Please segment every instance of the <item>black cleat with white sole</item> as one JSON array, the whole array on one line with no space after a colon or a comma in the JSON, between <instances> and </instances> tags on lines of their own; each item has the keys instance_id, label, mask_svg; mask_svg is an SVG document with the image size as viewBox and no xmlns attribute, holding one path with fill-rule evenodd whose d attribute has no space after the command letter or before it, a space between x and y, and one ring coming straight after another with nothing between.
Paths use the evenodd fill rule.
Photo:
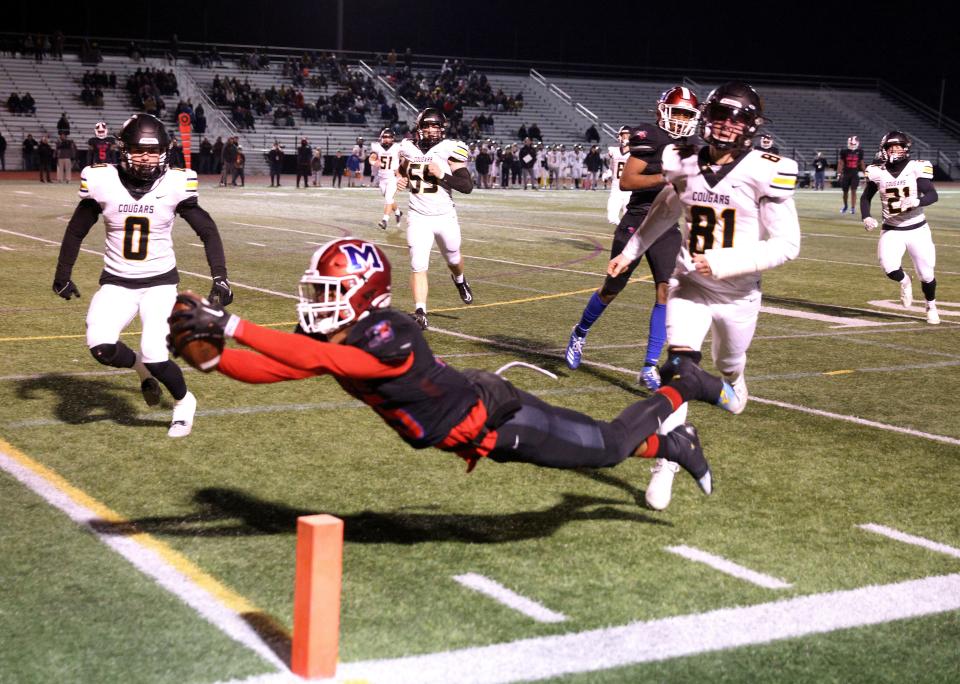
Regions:
<instances>
[{"instance_id":1,"label":"black cleat with white sole","mask_svg":"<svg viewBox=\"0 0 960 684\"><path fill-rule=\"evenodd\" d=\"M472 290L465 277L462 283L457 282L452 274L451 274L454 284L462 301L466 304L472 304L473 300Z\"/></svg>"}]
</instances>

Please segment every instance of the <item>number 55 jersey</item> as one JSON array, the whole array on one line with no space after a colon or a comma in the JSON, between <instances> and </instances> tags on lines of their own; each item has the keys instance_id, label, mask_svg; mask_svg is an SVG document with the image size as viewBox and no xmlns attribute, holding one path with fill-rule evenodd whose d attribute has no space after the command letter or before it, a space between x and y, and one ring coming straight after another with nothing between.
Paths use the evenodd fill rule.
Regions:
<instances>
[{"instance_id":1,"label":"number 55 jersey","mask_svg":"<svg viewBox=\"0 0 960 684\"><path fill-rule=\"evenodd\" d=\"M437 184L437 179L430 175L427 169L431 162L436 163L445 174L452 173L448 162L466 163L470 155L468 147L459 140L447 139L443 140L424 152L410 139L401 142L399 152L400 159L408 164L407 171L410 210L418 214L432 216L450 214L456 209L450 190Z\"/></svg>"},{"instance_id":2,"label":"number 55 jersey","mask_svg":"<svg viewBox=\"0 0 960 684\"><path fill-rule=\"evenodd\" d=\"M148 192L136 198L120 180L116 165L97 165L85 167L81 175L79 197L83 200L91 199L99 205L106 228L104 267L106 277L113 276L126 280L136 280L139 286L178 283L172 237L172 231L178 210L183 202L196 203L198 188L197 174L192 170L169 168Z\"/></svg>"},{"instance_id":3,"label":"number 55 jersey","mask_svg":"<svg viewBox=\"0 0 960 684\"><path fill-rule=\"evenodd\" d=\"M933 168L931 162L923 160L909 160L896 176L884 165L871 165L867 167L865 175L869 182L874 184L881 197L882 211L882 222L884 230L908 230L921 227L926 223L923 207L916 206L905 210L901 208L901 201L907 197L920 199L916 182L920 179L933 180Z\"/></svg>"}]
</instances>

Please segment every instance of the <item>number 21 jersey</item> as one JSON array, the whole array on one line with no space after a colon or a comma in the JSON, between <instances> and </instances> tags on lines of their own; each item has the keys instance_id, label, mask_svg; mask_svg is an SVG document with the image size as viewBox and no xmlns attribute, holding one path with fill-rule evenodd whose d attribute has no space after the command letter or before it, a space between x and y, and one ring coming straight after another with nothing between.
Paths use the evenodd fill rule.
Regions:
<instances>
[{"instance_id":1,"label":"number 21 jersey","mask_svg":"<svg viewBox=\"0 0 960 684\"><path fill-rule=\"evenodd\" d=\"M925 215L922 207L916 207L906 210L900 208L901 199L908 197L918 197L917 179L933 179L933 168L931 162L923 160L910 160L895 177L885 165L869 165L865 173L868 180L876 185L881 198L883 226L886 229L906 230L920 227L926 223Z\"/></svg>"}]
</instances>

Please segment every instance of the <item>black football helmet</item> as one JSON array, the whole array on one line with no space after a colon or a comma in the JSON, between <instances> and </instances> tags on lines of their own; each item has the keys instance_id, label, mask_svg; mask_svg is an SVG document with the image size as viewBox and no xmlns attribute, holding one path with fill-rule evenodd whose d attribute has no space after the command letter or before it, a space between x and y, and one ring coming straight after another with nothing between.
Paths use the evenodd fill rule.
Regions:
<instances>
[{"instance_id":1,"label":"black football helmet","mask_svg":"<svg viewBox=\"0 0 960 684\"><path fill-rule=\"evenodd\" d=\"M421 150L425 151L442 141L444 138L444 133L447 121L445 115L440 109L429 107L422 110L418 115L416 121L417 139L417 143Z\"/></svg>"},{"instance_id":2,"label":"black football helmet","mask_svg":"<svg viewBox=\"0 0 960 684\"><path fill-rule=\"evenodd\" d=\"M379 135L378 139L380 144L386 149L387 149L393 144L395 139L393 130L388 127L382 129Z\"/></svg>"},{"instance_id":3,"label":"black football helmet","mask_svg":"<svg viewBox=\"0 0 960 684\"><path fill-rule=\"evenodd\" d=\"M895 130L889 132L883 136L880 146L886 162L891 163L909 159L912 141L908 135L901 131ZM902 148L900 152L891 152L889 148L896 145Z\"/></svg>"},{"instance_id":4,"label":"black football helmet","mask_svg":"<svg viewBox=\"0 0 960 684\"><path fill-rule=\"evenodd\" d=\"M701 118L701 137L710 145L716 148L725 150L747 148L752 144L752 139L759 126L764 123L762 101L756 91L748 84L734 81L722 85L713 90L703 104ZM725 122L730 122L735 126L742 125L742 129L738 132Z\"/></svg>"},{"instance_id":5,"label":"black football helmet","mask_svg":"<svg viewBox=\"0 0 960 684\"><path fill-rule=\"evenodd\" d=\"M162 122L150 114L138 113L130 117L122 126L117 142L119 162L119 167L127 177L139 185L150 185L165 173L167 166L167 154L170 144L170 138ZM134 160L134 155L142 155L143 153L158 154L156 163Z\"/></svg>"}]
</instances>

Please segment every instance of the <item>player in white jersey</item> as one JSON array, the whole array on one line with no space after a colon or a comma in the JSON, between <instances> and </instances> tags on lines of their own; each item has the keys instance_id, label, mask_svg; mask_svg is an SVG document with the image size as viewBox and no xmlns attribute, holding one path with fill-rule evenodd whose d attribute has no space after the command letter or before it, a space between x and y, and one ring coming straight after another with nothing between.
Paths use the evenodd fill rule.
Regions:
<instances>
[{"instance_id":1,"label":"player in white jersey","mask_svg":"<svg viewBox=\"0 0 960 684\"><path fill-rule=\"evenodd\" d=\"M878 246L878 258L887 277L899 283L903 307L910 307L913 299L911 278L902 269L902 258L905 251L909 253L921 282L921 288L925 298L927 323L939 325L940 319L936 305L936 281L934 271L936 256L935 248L923 209L937 201L938 196L932 182L933 168L929 161L910 159L911 138L901 131L891 131L881 140L880 159L866 169L867 185L860 199L861 215L865 229L872 232L879 223L869 214L872 197L879 192L881 198L882 218L882 231Z\"/></svg>"},{"instance_id":2,"label":"player in white jersey","mask_svg":"<svg viewBox=\"0 0 960 684\"><path fill-rule=\"evenodd\" d=\"M620 180L625 165L629 157L629 142L631 130L629 126L624 125L618 130L619 145L608 147L607 154L611 183L607 206L607 221L614 225L618 225L626 209L631 193L620 189Z\"/></svg>"},{"instance_id":3,"label":"player in white jersey","mask_svg":"<svg viewBox=\"0 0 960 684\"><path fill-rule=\"evenodd\" d=\"M378 184L384 199L384 211L382 219L376 224L382 229L386 230L391 211L397 224L403 215L395 200L398 177L397 170L399 163L399 145L394 144L394 134L391 128L385 128L380 132L379 141L371 144L370 164L377 168Z\"/></svg>"},{"instance_id":4,"label":"player in white jersey","mask_svg":"<svg viewBox=\"0 0 960 684\"><path fill-rule=\"evenodd\" d=\"M54 291L65 299L81 295L71 276L83 239L102 214L106 230L104 265L99 281L101 287L91 300L86 320L86 340L94 359L107 366L136 369L141 381L141 390L148 406L160 403L162 383L175 401L168 436L183 437L191 432L197 400L188 390L180 367L168 359L166 340L169 330L167 321L177 295L178 274L171 235L177 213L186 220L202 240L214 283L208 299L223 306L233 301L221 239L213 219L197 203L198 181L195 171L168 168L165 159L170 140L161 121L148 114L136 114L124 123L118 142L119 163L90 165L81 172L80 201L66 227L53 284ZM139 312L142 328L139 352L135 352L119 340L121 332Z\"/></svg>"},{"instance_id":5,"label":"player in white jersey","mask_svg":"<svg viewBox=\"0 0 960 684\"><path fill-rule=\"evenodd\" d=\"M797 257L800 246L800 227L793 198L797 177L797 165L794 160L750 149L750 140L763 122L761 100L752 87L735 81L715 88L702 107L701 134L708 145L698 151L690 144L669 144L663 152L662 171L668 183L654 201L646 218L620 254L609 263L608 272L613 277L625 270L661 234L681 219L682 243L667 300L668 361L660 371L665 382L684 355L699 363L704 337L712 330L714 362L726 381L722 405L735 414L744 410L748 395L744 375L747 351L755 331L761 300L760 273ZM658 462L645 496L649 507L663 510L669 503L674 472L671 465ZM663 424L666 431L685 419L685 406Z\"/></svg>"},{"instance_id":6,"label":"player in white jersey","mask_svg":"<svg viewBox=\"0 0 960 684\"><path fill-rule=\"evenodd\" d=\"M411 286L415 308L413 315L422 330L428 328L427 309L428 280L427 273L432 245L436 242L447 264L461 300L467 305L473 302L472 291L465 277L461 251L461 234L452 194L453 190L467 194L473 190L473 181L466 166L470 151L462 141L443 138L447 119L441 110L430 107L419 112L416 124L416 142L406 139L400 144L399 189L409 189L409 202L407 222L407 240L411 261Z\"/></svg>"}]
</instances>

